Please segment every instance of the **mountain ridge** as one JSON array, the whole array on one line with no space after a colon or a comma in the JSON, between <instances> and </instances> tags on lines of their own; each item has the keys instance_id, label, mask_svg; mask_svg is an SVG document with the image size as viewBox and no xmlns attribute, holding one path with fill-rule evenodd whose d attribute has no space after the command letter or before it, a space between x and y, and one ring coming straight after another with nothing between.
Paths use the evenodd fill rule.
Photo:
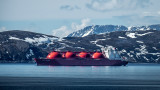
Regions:
<instances>
[{"instance_id":1,"label":"mountain ridge","mask_svg":"<svg viewBox=\"0 0 160 90\"><path fill-rule=\"evenodd\" d=\"M132 26L128 27L121 25L96 25L88 26L83 29L76 31L68 35L67 37L83 37L88 35L97 34L106 33L116 31L129 31L144 30L160 30L160 24L153 24L155 25L141 26Z\"/></svg>"}]
</instances>

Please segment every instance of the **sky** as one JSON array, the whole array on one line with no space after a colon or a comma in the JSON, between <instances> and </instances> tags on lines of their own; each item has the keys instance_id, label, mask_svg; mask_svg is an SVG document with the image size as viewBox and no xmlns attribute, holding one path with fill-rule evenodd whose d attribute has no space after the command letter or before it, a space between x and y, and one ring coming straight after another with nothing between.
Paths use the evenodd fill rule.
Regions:
<instances>
[{"instance_id":1,"label":"sky","mask_svg":"<svg viewBox=\"0 0 160 90\"><path fill-rule=\"evenodd\" d=\"M31 31L46 34L62 37L67 36L68 34L78 30L82 29L87 26L92 25L117 25L134 26L147 25L156 24L160 24L160 5L159 7L160 0L0 0L0 31L15 30L20 30Z\"/></svg>"}]
</instances>

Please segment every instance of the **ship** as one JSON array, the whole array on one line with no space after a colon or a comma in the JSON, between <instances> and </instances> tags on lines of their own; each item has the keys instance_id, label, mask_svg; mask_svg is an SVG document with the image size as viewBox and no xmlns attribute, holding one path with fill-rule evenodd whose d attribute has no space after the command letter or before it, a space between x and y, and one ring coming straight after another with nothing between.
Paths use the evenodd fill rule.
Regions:
<instances>
[{"instance_id":1,"label":"ship","mask_svg":"<svg viewBox=\"0 0 160 90\"><path fill-rule=\"evenodd\" d=\"M65 51L67 52L54 51L50 52L47 56L46 58L35 58L35 60L37 64L37 66L126 66L128 63L129 62L121 58L119 54L118 54L116 50L112 50L111 48L111 50L107 49L108 50L103 49L103 51L89 52L83 51L79 52Z\"/></svg>"}]
</instances>

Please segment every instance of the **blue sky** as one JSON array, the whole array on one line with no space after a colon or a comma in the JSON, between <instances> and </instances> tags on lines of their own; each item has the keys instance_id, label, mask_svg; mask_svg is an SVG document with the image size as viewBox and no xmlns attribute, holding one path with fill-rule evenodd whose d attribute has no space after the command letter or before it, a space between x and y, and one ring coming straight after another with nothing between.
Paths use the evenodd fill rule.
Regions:
<instances>
[{"instance_id":1,"label":"blue sky","mask_svg":"<svg viewBox=\"0 0 160 90\"><path fill-rule=\"evenodd\" d=\"M0 0L0 31L13 30L24 30L37 32L46 34L55 35L61 37L65 36L70 33L74 31L76 31L85 27L89 25L102 25L111 24L115 25L136 26L142 25L159 24L160 22L160 5L159 7L160 0Z\"/></svg>"}]
</instances>

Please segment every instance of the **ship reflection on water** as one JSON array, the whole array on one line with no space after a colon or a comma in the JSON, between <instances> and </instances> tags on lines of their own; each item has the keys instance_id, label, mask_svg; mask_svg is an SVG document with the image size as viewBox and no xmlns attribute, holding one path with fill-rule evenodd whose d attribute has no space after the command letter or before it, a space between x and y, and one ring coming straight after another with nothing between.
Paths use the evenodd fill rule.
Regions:
<instances>
[{"instance_id":1,"label":"ship reflection on water","mask_svg":"<svg viewBox=\"0 0 160 90\"><path fill-rule=\"evenodd\" d=\"M71 89L80 89L84 88L93 89L93 87L98 89L105 89L107 88L113 90L113 89L120 90L118 89L124 90L128 88L130 90L138 89L141 90L149 90L156 89L158 90L160 87L160 77L159 79L160 73L160 65L158 64L129 64L126 66L37 66L34 64L0 64L0 87L3 89L8 89L8 90L12 88L19 89L25 89L23 88L30 89L34 89L32 88L39 89L45 89L44 87L50 88L51 89L54 87L58 89L63 89L67 87ZM39 88L40 85L43 88Z\"/></svg>"}]
</instances>

